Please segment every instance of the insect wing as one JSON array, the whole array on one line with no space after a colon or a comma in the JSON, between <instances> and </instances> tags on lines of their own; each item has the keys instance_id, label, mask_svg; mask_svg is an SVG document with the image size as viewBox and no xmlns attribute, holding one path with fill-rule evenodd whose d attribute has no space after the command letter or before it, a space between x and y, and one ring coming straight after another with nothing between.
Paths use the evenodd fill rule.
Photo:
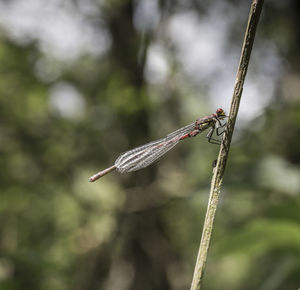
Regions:
<instances>
[{"instance_id":1,"label":"insect wing","mask_svg":"<svg viewBox=\"0 0 300 290\"><path fill-rule=\"evenodd\" d=\"M188 133L189 133L194 130L195 126L195 123L192 123L173 132L168 134L166 138L179 137L180 137Z\"/></svg>"},{"instance_id":2,"label":"insect wing","mask_svg":"<svg viewBox=\"0 0 300 290\"><path fill-rule=\"evenodd\" d=\"M121 154L116 161L115 165L120 173L127 172L135 171L148 166L159 159L166 153L174 147L180 141L180 137L190 132L194 129L194 123L177 130L169 134L164 138L148 143L144 145L128 151Z\"/></svg>"}]
</instances>

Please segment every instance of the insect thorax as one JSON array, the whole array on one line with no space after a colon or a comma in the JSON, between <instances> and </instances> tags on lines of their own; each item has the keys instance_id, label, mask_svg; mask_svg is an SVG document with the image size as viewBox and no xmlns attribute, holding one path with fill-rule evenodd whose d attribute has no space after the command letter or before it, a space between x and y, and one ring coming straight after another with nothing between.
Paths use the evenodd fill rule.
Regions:
<instances>
[{"instance_id":1,"label":"insect thorax","mask_svg":"<svg viewBox=\"0 0 300 290\"><path fill-rule=\"evenodd\" d=\"M203 122L200 122L198 125L198 129L201 131L203 131L210 127L214 126L215 122L216 122L214 118L209 118L211 119L207 119Z\"/></svg>"}]
</instances>

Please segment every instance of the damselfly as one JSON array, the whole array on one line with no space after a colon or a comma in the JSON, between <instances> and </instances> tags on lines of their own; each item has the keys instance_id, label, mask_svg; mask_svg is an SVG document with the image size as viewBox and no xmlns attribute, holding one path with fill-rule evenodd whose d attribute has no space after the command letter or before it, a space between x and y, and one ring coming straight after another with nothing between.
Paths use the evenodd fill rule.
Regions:
<instances>
[{"instance_id":1,"label":"damselfly","mask_svg":"<svg viewBox=\"0 0 300 290\"><path fill-rule=\"evenodd\" d=\"M169 134L165 137L156 141L151 142L123 153L117 158L114 165L97 173L88 179L91 183L110 172L116 170L122 173L135 171L146 167L158 160L162 156L176 145L180 141L190 137L194 137L209 128L210 128L207 137L209 142L215 144L220 144L220 142L212 137L215 130L218 137L225 131L221 129L225 127L226 123L222 124L221 121L227 117L223 109L219 108L216 113L198 119L193 123L177 130Z\"/></svg>"}]
</instances>

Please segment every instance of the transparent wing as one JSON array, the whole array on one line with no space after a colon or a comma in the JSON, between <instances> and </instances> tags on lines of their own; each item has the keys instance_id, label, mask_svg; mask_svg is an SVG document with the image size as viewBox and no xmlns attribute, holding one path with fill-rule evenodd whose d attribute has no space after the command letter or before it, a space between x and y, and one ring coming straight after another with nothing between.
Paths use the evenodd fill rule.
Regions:
<instances>
[{"instance_id":1,"label":"transparent wing","mask_svg":"<svg viewBox=\"0 0 300 290\"><path fill-rule=\"evenodd\" d=\"M115 162L115 165L118 171L122 173L127 172L135 171L148 166L156 161L171 149L179 142L181 137L190 132L194 129L194 122L173 132L169 134L164 138L148 143L144 145L128 151L121 154Z\"/></svg>"}]
</instances>

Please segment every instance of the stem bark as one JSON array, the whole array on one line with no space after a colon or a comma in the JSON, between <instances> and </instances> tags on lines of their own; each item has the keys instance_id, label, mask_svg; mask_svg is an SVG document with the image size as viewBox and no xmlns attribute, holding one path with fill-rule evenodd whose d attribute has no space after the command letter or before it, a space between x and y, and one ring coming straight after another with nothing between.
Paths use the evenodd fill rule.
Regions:
<instances>
[{"instance_id":1,"label":"stem bark","mask_svg":"<svg viewBox=\"0 0 300 290\"><path fill-rule=\"evenodd\" d=\"M208 205L199 249L192 282L190 290L199 290L203 280L208 251L210 243L214 220L218 203L220 191L228 157L232 137L238 112L240 101L242 95L243 87L247 71L256 31L264 1L262 0L253 0L251 6L249 14L248 22L244 38L234 89L232 98L230 111L225 132L223 138L218 157L216 167L214 168Z\"/></svg>"}]
</instances>

